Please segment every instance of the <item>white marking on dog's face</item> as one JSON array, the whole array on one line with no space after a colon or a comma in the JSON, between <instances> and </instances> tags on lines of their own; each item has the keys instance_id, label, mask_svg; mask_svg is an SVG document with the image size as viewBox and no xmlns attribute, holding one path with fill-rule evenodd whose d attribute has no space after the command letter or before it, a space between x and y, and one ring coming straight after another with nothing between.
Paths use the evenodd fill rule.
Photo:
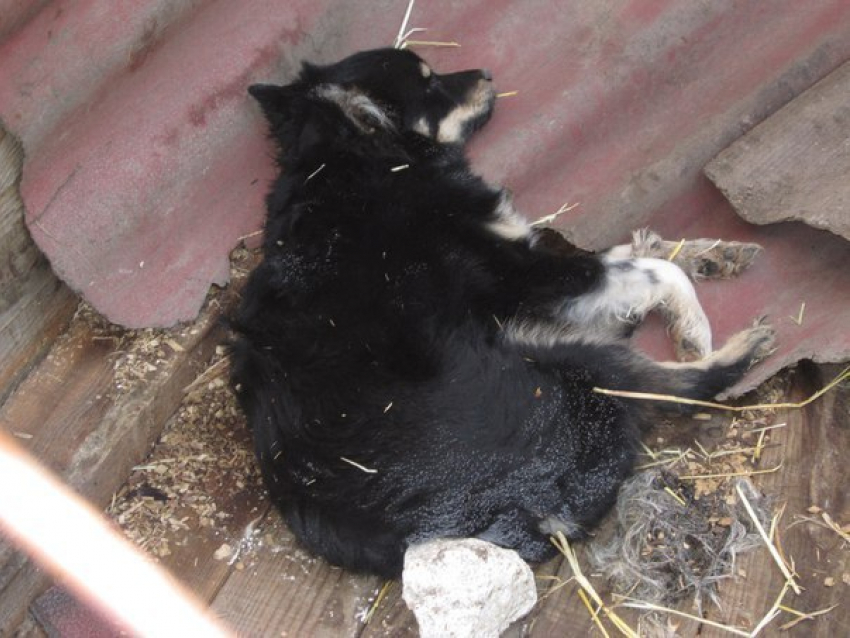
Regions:
<instances>
[{"instance_id":1,"label":"white marking on dog's face","mask_svg":"<svg viewBox=\"0 0 850 638\"><path fill-rule=\"evenodd\" d=\"M421 62L420 65L420 70L422 74L423 77L427 79L428 78L432 75L432 72L430 68L425 62Z\"/></svg>"},{"instance_id":2,"label":"white marking on dog's face","mask_svg":"<svg viewBox=\"0 0 850 638\"><path fill-rule=\"evenodd\" d=\"M440 143L456 143L463 142L468 133L468 125L490 109L494 94L492 88L489 84L482 81L475 90L468 100L453 109L444 117L438 123L436 138Z\"/></svg>"},{"instance_id":3,"label":"white marking on dog's face","mask_svg":"<svg viewBox=\"0 0 850 638\"><path fill-rule=\"evenodd\" d=\"M456 143L460 142L464 139L465 127L467 123L473 120L481 113L482 109L477 105L463 105L454 109L444 118L439 122L436 139L442 143Z\"/></svg>"}]
</instances>

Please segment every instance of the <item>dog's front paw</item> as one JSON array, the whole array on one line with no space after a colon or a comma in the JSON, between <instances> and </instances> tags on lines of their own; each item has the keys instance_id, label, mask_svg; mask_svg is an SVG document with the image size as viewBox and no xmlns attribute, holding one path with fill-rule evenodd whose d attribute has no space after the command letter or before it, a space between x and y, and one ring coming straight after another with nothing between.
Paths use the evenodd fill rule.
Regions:
<instances>
[{"instance_id":1,"label":"dog's front paw","mask_svg":"<svg viewBox=\"0 0 850 638\"><path fill-rule=\"evenodd\" d=\"M700 239L676 242L663 240L658 234L647 229L642 229L633 233L632 244L632 255L639 257L647 257L671 260L693 279L722 279L734 277L750 267L762 249L758 244L750 243L704 239Z\"/></svg>"}]
</instances>

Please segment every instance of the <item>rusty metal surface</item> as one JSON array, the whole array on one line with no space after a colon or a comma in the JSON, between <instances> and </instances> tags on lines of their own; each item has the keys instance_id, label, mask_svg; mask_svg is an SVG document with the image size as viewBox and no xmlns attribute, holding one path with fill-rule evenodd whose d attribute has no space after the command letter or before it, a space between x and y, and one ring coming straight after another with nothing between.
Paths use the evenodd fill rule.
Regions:
<instances>
[{"instance_id":1,"label":"rusty metal surface","mask_svg":"<svg viewBox=\"0 0 850 638\"><path fill-rule=\"evenodd\" d=\"M566 201L580 204L557 223L575 242L594 249L624 240L633 228L649 225L669 237L719 236L762 243L767 250L753 270L737 281L698 286L719 342L759 314L769 313L780 330L780 353L747 380L747 387L801 356L832 362L850 357L850 248L841 240L792 223L758 228L743 223L701 172L703 166L726 146L850 57L850 5L844 0L764 0L759 2L646 0L559 3L541 0L420 1L410 25L429 29L422 39L458 41L461 48L419 49L440 70L487 65L501 90L518 90L518 96L500 101L495 118L472 145L473 162L488 179L510 185L530 219L552 212ZM263 196L272 168L259 114L243 92L249 82L291 78L301 58L328 62L358 49L392 43L407 4L404 0L355 3L338 0L163 1L144 3L79 0L47 3L36 14L24 16L0 44L0 119L22 139L27 155L22 186L31 231L59 274L113 321L132 326L165 325L192 318L211 282L225 282L227 253L238 238L259 228ZM666 351L661 336L646 330L641 343L658 356ZM802 326L793 321L806 303Z\"/></svg>"}]
</instances>

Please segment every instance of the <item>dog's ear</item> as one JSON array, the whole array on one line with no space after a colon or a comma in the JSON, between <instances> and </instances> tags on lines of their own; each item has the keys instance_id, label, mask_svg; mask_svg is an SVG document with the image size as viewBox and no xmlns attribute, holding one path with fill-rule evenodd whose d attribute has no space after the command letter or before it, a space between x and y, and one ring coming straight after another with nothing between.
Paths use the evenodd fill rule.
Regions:
<instances>
[{"instance_id":1,"label":"dog's ear","mask_svg":"<svg viewBox=\"0 0 850 638\"><path fill-rule=\"evenodd\" d=\"M330 135L330 127L329 120L334 117L332 107L319 100L310 97L309 89L300 84L281 86L265 84L255 84L248 88L249 93L257 100L268 122L271 135L279 144L284 154L295 153L303 156L308 155Z\"/></svg>"},{"instance_id":2,"label":"dog's ear","mask_svg":"<svg viewBox=\"0 0 850 638\"><path fill-rule=\"evenodd\" d=\"M395 127L387 111L360 91L333 84L322 84L311 87L300 81L286 86L256 84L249 87L249 92L258 102L270 126L270 133L278 143L283 154L296 156L305 159L328 146L341 146L350 149L363 143L368 144L372 154L380 154L390 138L375 134L382 131L394 131Z\"/></svg>"},{"instance_id":3,"label":"dog's ear","mask_svg":"<svg viewBox=\"0 0 850 638\"><path fill-rule=\"evenodd\" d=\"M277 129L281 123L291 115L292 102L295 94L289 87L267 84L255 84L248 87L248 91L251 96L256 99L270 124L273 132Z\"/></svg>"},{"instance_id":4,"label":"dog's ear","mask_svg":"<svg viewBox=\"0 0 850 638\"><path fill-rule=\"evenodd\" d=\"M345 118L350 122L362 133L372 134L378 131L395 131L395 126L387 109L376 102L363 92L353 88L349 88L333 84L325 84L317 87L314 91L315 96L339 108Z\"/></svg>"},{"instance_id":5,"label":"dog's ear","mask_svg":"<svg viewBox=\"0 0 850 638\"><path fill-rule=\"evenodd\" d=\"M322 84L307 92L301 87L264 84L255 84L248 87L249 93L257 100L274 131L283 120L290 119L304 106L303 98L314 99L334 105L342 112L343 116L363 133L372 133L378 130L394 130L395 126L387 110L379 105L363 92L333 84Z\"/></svg>"}]
</instances>

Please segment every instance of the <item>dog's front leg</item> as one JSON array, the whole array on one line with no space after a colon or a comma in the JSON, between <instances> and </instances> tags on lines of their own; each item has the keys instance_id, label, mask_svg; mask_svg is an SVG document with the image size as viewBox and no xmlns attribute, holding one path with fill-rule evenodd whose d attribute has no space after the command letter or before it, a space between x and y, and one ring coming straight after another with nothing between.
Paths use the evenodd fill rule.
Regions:
<instances>
[{"instance_id":1,"label":"dog's front leg","mask_svg":"<svg viewBox=\"0 0 850 638\"><path fill-rule=\"evenodd\" d=\"M619 258L636 257L649 257L670 260L682 269L693 279L723 279L736 276L748 268L762 250L758 244L710 239L684 240L680 242L663 240L658 234L647 229L633 231L631 244L617 246L606 251L606 256Z\"/></svg>"}]
</instances>

